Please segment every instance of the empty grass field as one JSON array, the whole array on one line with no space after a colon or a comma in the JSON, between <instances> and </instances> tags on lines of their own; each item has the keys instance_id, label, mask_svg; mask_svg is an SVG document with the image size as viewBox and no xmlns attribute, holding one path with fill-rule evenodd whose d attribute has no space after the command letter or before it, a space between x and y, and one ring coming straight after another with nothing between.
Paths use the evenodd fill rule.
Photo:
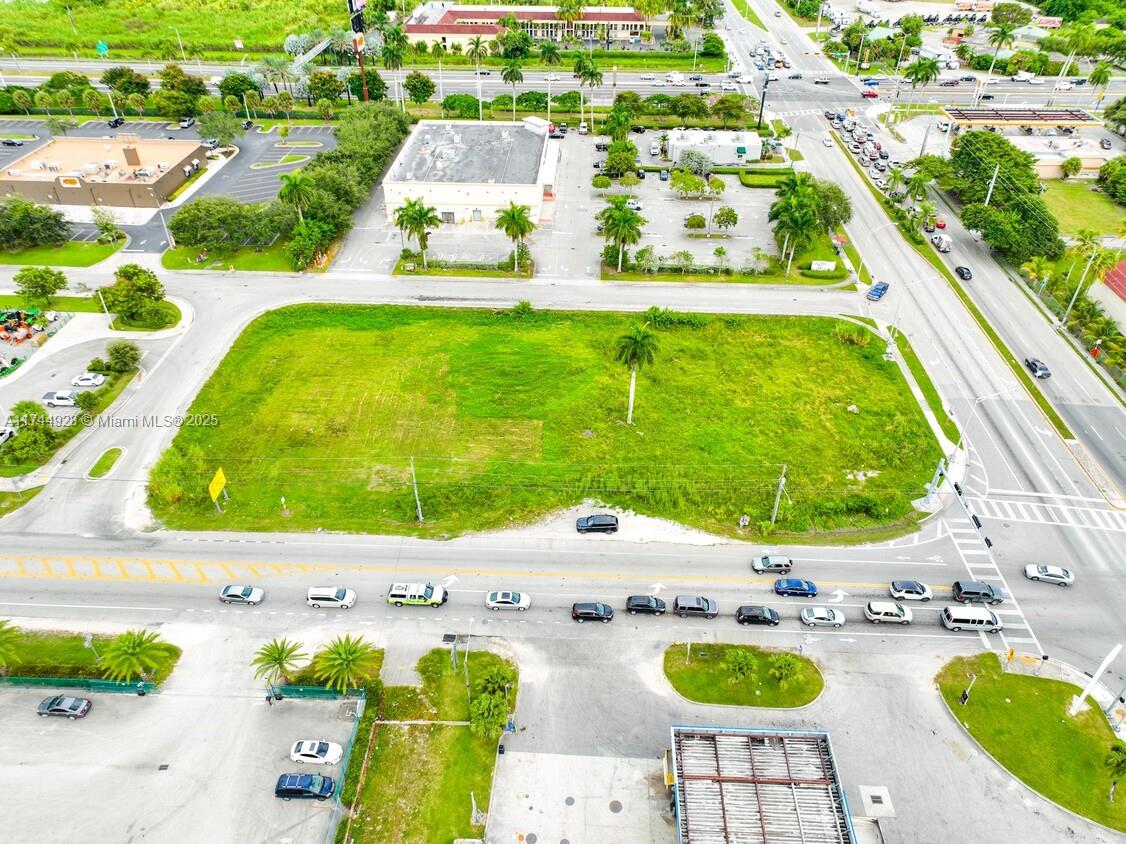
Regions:
<instances>
[{"instance_id":1,"label":"empty grass field","mask_svg":"<svg viewBox=\"0 0 1126 844\"><path fill-rule=\"evenodd\" d=\"M166 525L187 529L330 530L446 536L526 522L588 498L730 534L744 512L754 525L767 521L783 462L790 498L780 509L779 532L806 534L866 528L906 519L941 454L895 365L882 359L885 344L862 329L831 319L659 314L652 317L660 346L653 365L640 370L633 426L625 425L629 372L612 358L615 340L643 317L628 314L449 310L387 306L301 305L272 311L249 325L192 405L191 413L217 413L218 427L182 429L150 479L150 504ZM224 514L216 514L205 487L220 466L229 480ZM425 521L416 522L411 473L412 457Z\"/></svg>"},{"instance_id":2,"label":"empty grass field","mask_svg":"<svg viewBox=\"0 0 1126 844\"><path fill-rule=\"evenodd\" d=\"M1067 234L1073 234L1084 228L1093 230L1104 235L1115 235L1118 226L1126 216L1126 208L1117 204L1104 194L1091 189L1096 183L1089 181L1046 180L1044 184L1046 188L1043 198L1051 211L1059 221L1060 231Z\"/></svg>"}]
</instances>

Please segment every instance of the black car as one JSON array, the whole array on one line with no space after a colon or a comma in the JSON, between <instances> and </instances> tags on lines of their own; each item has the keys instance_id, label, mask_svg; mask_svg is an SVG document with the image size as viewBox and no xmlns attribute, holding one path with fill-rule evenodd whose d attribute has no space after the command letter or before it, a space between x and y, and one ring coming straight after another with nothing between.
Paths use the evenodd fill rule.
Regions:
<instances>
[{"instance_id":1,"label":"black car","mask_svg":"<svg viewBox=\"0 0 1126 844\"><path fill-rule=\"evenodd\" d=\"M828 109L830 110L825 110L824 115L825 118L831 121L835 119L836 114L834 110Z\"/></svg>"},{"instance_id":2,"label":"black car","mask_svg":"<svg viewBox=\"0 0 1126 844\"><path fill-rule=\"evenodd\" d=\"M571 615L572 619L579 623L583 623L587 620L596 620L606 624L611 621L613 617L613 609L609 605L599 602L592 603L573 603Z\"/></svg>"},{"instance_id":3,"label":"black car","mask_svg":"<svg viewBox=\"0 0 1126 844\"><path fill-rule=\"evenodd\" d=\"M1045 379L1051 376L1050 370L1045 363L1035 358L1025 358L1024 363L1034 377L1040 379Z\"/></svg>"},{"instance_id":4,"label":"black car","mask_svg":"<svg viewBox=\"0 0 1126 844\"><path fill-rule=\"evenodd\" d=\"M242 123L243 130L248 130L252 128L254 124L251 120L244 120Z\"/></svg>"},{"instance_id":5,"label":"black car","mask_svg":"<svg viewBox=\"0 0 1126 844\"><path fill-rule=\"evenodd\" d=\"M593 169L600 169L604 166L604 162L601 160L595 160L593 163Z\"/></svg>"},{"instance_id":6,"label":"black car","mask_svg":"<svg viewBox=\"0 0 1126 844\"><path fill-rule=\"evenodd\" d=\"M961 279L967 281L972 280L972 271L968 267L962 266L956 266L955 271L956 275Z\"/></svg>"},{"instance_id":7,"label":"black car","mask_svg":"<svg viewBox=\"0 0 1126 844\"><path fill-rule=\"evenodd\" d=\"M690 75L688 78L689 81L700 81L704 78L700 75Z\"/></svg>"},{"instance_id":8,"label":"black car","mask_svg":"<svg viewBox=\"0 0 1126 844\"><path fill-rule=\"evenodd\" d=\"M699 81L694 84L700 88L710 87L710 83L705 81Z\"/></svg>"},{"instance_id":9,"label":"black car","mask_svg":"<svg viewBox=\"0 0 1126 844\"><path fill-rule=\"evenodd\" d=\"M0 142L3 146L12 147L18 147L23 146L24 142L20 139L8 138L3 138Z\"/></svg>"},{"instance_id":10,"label":"black car","mask_svg":"<svg viewBox=\"0 0 1126 844\"><path fill-rule=\"evenodd\" d=\"M701 616L705 618L715 618L718 614L718 607L715 601L709 598L701 596L677 596L674 602L673 611L682 618L690 616Z\"/></svg>"},{"instance_id":11,"label":"black car","mask_svg":"<svg viewBox=\"0 0 1126 844\"><path fill-rule=\"evenodd\" d=\"M488 76L492 74L489 70L485 70L481 69L483 70L478 70L477 69L476 74L480 76Z\"/></svg>"},{"instance_id":12,"label":"black car","mask_svg":"<svg viewBox=\"0 0 1126 844\"><path fill-rule=\"evenodd\" d=\"M636 175L639 180L644 180L646 177L645 171L640 168L636 170Z\"/></svg>"},{"instance_id":13,"label":"black car","mask_svg":"<svg viewBox=\"0 0 1126 844\"><path fill-rule=\"evenodd\" d=\"M660 181L669 181L669 171L665 169L662 169L659 174Z\"/></svg>"},{"instance_id":14,"label":"black car","mask_svg":"<svg viewBox=\"0 0 1126 844\"><path fill-rule=\"evenodd\" d=\"M108 121L108 126L111 128L117 128L124 125L125 121L124 117L119 116L115 116Z\"/></svg>"},{"instance_id":15,"label":"black car","mask_svg":"<svg viewBox=\"0 0 1126 844\"><path fill-rule=\"evenodd\" d=\"M982 94L980 99L984 101L990 101L995 99L995 95L988 93L984 93L986 94Z\"/></svg>"},{"instance_id":16,"label":"black car","mask_svg":"<svg viewBox=\"0 0 1126 844\"><path fill-rule=\"evenodd\" d=\"M780 615L769 607L758 605L745 605L738 608L736 612L736 619L739 624L746 625L751 624L777 626L780 622Z\"/></svg>"},{"instance_id":17,"label":"black car","mask_svg":"<svg viewBox=\"0 0 1126 844\"><path fill-rule=\"evenodd\" d=\"M331 778L315 774L307 774L292 773L280 775L275 788L275 796L287 801L295 798L300 799L316 799L322 802L332 796L335 788L335 781Z\"/></svg>"},{"instance_id":18,"label":"black car","mask_svg":"<svg viewBox=\"0 0 1126 844\"><path fill-rule=\"evenodd\" d=\"M879 159L883 160L887 160L890 158L890 154L888 150L884 149L878 150L878 155Z\"/></svg>"},{"instance_id":19,"label":"black car","mask_svg":"<svg viewBox=\"0 0 1126 844\"><path fill-rule=\"evenodd\" d=\"M604 533L617 533L619 524L617 516L607 514L594 514L588 516L580 517L576 523L576 528L579 533L599 532Z\"/></svg>"},{"instance_id":20,"label":"black car","mask_svg":"<svg viewBox=\"0 0 1126 844\"><path fill-rule=\"evenodd\" d=\"M635 595L627 598L626 607L627 611L631 614L644 613L648 614L663 615L666 610L666 603L661 599L653 596L645 595Z\"/></svg>"},{"instance_id":21,"label":"black car","mask_svg":"<svg viewBox=\"0 0 1126 844\"><path fill-rule=\"evenodd\" d=\"M638 125L632 125L630 128L631 132L638 134L642 134L646 131L645 127Z\"/></svg>"},{"instance_id":22,"label":"black car","mask_svg":"<svg viewBox=\"0 0 1126 844\"><path fill-rule=\"evenodd\" d=\"M787 78L791 80L802 80L802 74L798 73L792 73L794 74L789 74Z\"/></svg>"},{"instance_id":23,"label":"black car","mask_svg":"<svg viewBox=\"0 0 1126 844\"><path fill-rule=\"evenodd\" d=\"M37 712L41 717L56 716L62 716L73 720L84 717L89 711L93 704L89 699L58 695L43 700L38 706Z\"/></svg>"},{"instance_id":24,"label":"black car","mask_svg":"<svg viewBox=\"0 0 1126 844\"><path fill-rule=\"evenodd\" d=\"M1003 595L1000 588L984 582L959 580L954 582L952 589L954 600L962 603L979 602L993 605L1000 604L1003 600Z\"/></svg>"}]
</instances>

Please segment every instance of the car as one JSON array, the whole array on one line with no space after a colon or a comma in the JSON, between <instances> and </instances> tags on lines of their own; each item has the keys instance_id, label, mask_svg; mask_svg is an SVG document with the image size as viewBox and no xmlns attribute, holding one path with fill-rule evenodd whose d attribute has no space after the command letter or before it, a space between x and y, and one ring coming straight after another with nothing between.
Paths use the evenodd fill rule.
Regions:
<instances>
[{"instance_id":1,"label":"car","mask_svg":"<svg viewBox=\"0 0 1126 844\"><path fill-rule=\"evenodd\" d=\"M870 88L866 88L860 92L861 98L878 98L878 93Z\"/></svg>"},{"instance_id":2,"label":"car","mask_svg":"<svg viewBox=\"0 0 1126 844\"><path fill-rule=\"evenodd\" d=\"M703 79L702 75L697 74L693 74L688 77L689 81L697 82Z\"/></svg>"},{"instance_id":3,"label":"car","mask_svg":"<svg viewBox=\"0 0 1126 844\"><path fill-rule=\"evenodd\" d=\"M775 581L773 589L776 594L782 596L815 597L818 593L817 586L811 581L805 579L783 578Z\"/></svg>"},{"instance_id":4,"label":"car","mask_svg":"<svg viewBox=\"0 0 1126 844\"><path fill-rule=\"evenodd\" d=\"M839 628L844 624L845 618L842 612L833 608L820 606L812 606L801 609L800 621L807 626L828 626Z\"/></svg>"},{"instance_id":5,"label":"car","mask_svg":"<svg viewBox=\"0 0 1126 844\"><path fill-rule=\"evenodd\" d=\"M211 150L217 149L220 145L219 139L215 138L211 138L202 141L202 145Z\"/></svg>"},{"instance_id":6,"label":"car","mask_svg":"<svg viewBox=\"0 0 1126 844\"><path fill-rule=\"evenodd\" d=\"M1068 586L1074 583L1074 575L1070 570L1054 565L1042 565L1029 564L1024 567L1025 577L1030 580L1047 582L1062 586Z\"/></svg>"},{"instance_id":7,"label":"car","mask_svg":"<svg viewBox=\"0 0 1126 844\"><path fill-rule=\"evenodd\" d=\"M745 75L740 77L738 81L742 84L750 85L754 83L753 77L749 75Z\"/></svg>"},{"instance_id":8,"label":"car","mask_svg":"<svg viewBox=\"0 0 1126 844\"><path fill-rule=\"evenodd\" d=\"M609 605L599 602L578 602L573 604L571 614L572 619L579 623L583 623L587 620L596 620L608 624L613 618L613 609Z\"/></svg>"},{"instance_id":9,"label":"car","mask_svg":"<svg viewBox=\"0 0 1126 844\"><path fill-rule=\"evenodd\" d=\"M721 83L721 90L726 91L737 91L737 85L733 82L726 81Z\"/></svg>"},{"instance_id":10,"label":"car","mask_svg":"<svg viewBox=\"0 0 1126 844\"><path fill-rule=\"evenodd\" d=\"M1002 603L1004 597L1000 588L980 581L958 580L952 586L953 600L963 603L979 602L994 605Z\"/></svg>"},{"instance_id":11,"label":"car","mask_svg":"<svg viewBox=\"0 0 1126 844\"><path fill-rule=\"evenodd\" d=\"M890 158L890 154L887 150L881 149L878 152L878 156L881 160L886 161Z\"/></svg>"},{"instance_id":12,"label":"car","mask_svg":"<svg viewBox=\"0 0 1126 844\"><path fill-rule=\"evenodd\" d=\"M925 584L914 580L897 580L891 582L889 591L892 597L901 600L929 602L933 596L931 588Z\"/></svg>"},{"instance_id":13,"label":"car","mask_svg":"<svg viewBox=\"0 0 1126 844\"><path fill-rule=\"evenodd\" d=\"M635 134L644 134L646 130L645 126L637 125L630 125L630 131Z\"/></svg>"},{"instance_id":14,"label":"car","mask_svg":"<svg viewBox=\"0 0 1126 844\"><path fill-rule=\"evenodd\" d=\"M947 226L947 224L943 217L936 217L934 221L937 228L940 229L945 229Z\"/></svg>"},{"instance_id":15,"label":"car","mask_svg":"<svg viewBox=\"0 0 1126 844\"><path fill-rule=\"evenodd\" d=\"M88 699L61 695L45 698L38 706L37 712L41 717L60 716L73 720L87 716L93 702Z\"/></svg>"},{"instance_id":16,"label":"car","mask_svg":"<svg viewBox=\"0 0 1126 844\"><path fill-rule=\"evenodd\" d=\"M487 70L479 69L476 71L476 75L481 76L490 76L492 71Z\"/></svg>"},{"instance_id":17,"label":"car","mask_svg":"<svg viewBox=\"0 0 1126 844\"><path fill-rule=\"evenodd\" d=\"M445 588L428 583L393 583L388 591L387 602L397 607L405 605L424 605L436 608L441 606L447 602L449 597Z\"/></svg>"},{"instance_id":18,"label":"car","mask_svg":"<svg viewBox=\"0 0 1126 844\"><path fill-rule=\"evenodd\" d=\"M1040 77L1034 77L1027 80L1028 84L1034 86L1045 85L1045 80Z\"/></svg>"},{"instance_id":19,"label":"car","mask_svg":"<svg viewBox=\"0 0 1126 844\"><path fill-rule=\"evenodd\" d=\"M581 517L576 521L576 528L578 532L582 534L594 532L597 533L617 533L619 526L618 518L610 514L594 514Z\"/></svg>"},{"instance_id":20,"label":"car","mask_svg":"<svg viewBox=\"0 0 1126 844\"><path fill-rule=\"evenodd\" d=\"M191 116L180 117L178 124L180 129L185 129L190 128L195 125L195 118Z\"/></svg>"},{"instance_id":21,"label":"car","mask_svg":"<svg viewBox=\"0 0 1126 844\"><path fill-rule=\"evenodd\" d=\"M10 138L0 139L0 143L4 146L11 147L21 147L24 145L24 141L20 139Z\"/></svg>"},{"instance_id":22,"label":"car","mask_svg":"<svg viewBox=\"0 0 1126 844\"><path fill-rule=\"evenodd\" d=\"M1038 379L1046 379L1051 377L1051 372L1047 365L1043 362L1036 358L1026 357L1024 360L1025 365L1030 371L1033 376Z\"/></svg>"},{"instance_id":23,"label":"car","mask_svg":"<svg viewBox=\"0 0 1126 844\"><path fill-rule=\"evenodd\" d=\"M990 93L985 93L981 95L980 99L984 101L990 101L995 100L995 95Z\"/></svg>"},{"instance_id":24,"label":"car","mask_svg":"<svg viewBox=\"0 0 1126 844\"><path fill-rule=\"evenodd\" d=\"M298 740L293 745L290 752L290 760L297 763L332 765L339 763L343 755L343 748L338 744L332 742L317 740Z\"/></svg>"},{"instance_id":25,"label":"car","mask_svg":"<svg viewBox=\"0 0 1126 844\"><path fill-rule=\"evenodd\" d=\"M864 612L866 618L875 625L884 622L903 624L909 624L912 620L912 611L897 602L879 601L869 601L865 607Z\"/></svg>"},{"instance_id":26,"label":"car","mask_svg":"<svg viewBox=\"0 0 1126 844\"><path fill-rule=\"evenodd\" d=\"M100 387L106 380L104 375L100 373L84 372L84 373L72 379L71 384L74 387Z\"/></svg>"},{"instance_id":27,"label":"car","mask_svg":"<svg viewBox=\"0 0 1126 844\"><path fill-rule=\"evenodd\" d=\"M940 83L940 87L958 87L960 83L955 79L948 79L944 80Z\"/></svg>"},{"instance_id":28,"label":"car","mask_svg":"<svg viewBox=\"0 0 1126 844\"><path fill-rule=\"evenodd\" d=\"M650 73L645 73L640 76L640 81L655 81L655 75Z\"/></svg>"},{"instance_id":29,"label":"car","mask_svg":"<svg viewBox=\"0 0 1126 844\"><path fill-rule=\"evenodd\" d=\"M781 11L779 10L775 10L774 15L776 17L780 17L781 15Z\"/></svg>"},{"instance_id":30,"label":"car","mask_svg":"<svg viewBox=\"0 0 1126 844\"><path fill-rule=\"evenodd\" d=\"M355 605L357 596L354 590L343 587L310 587L307 591L307 604L313 608L328 607L334 607L342 609L348 609Z\"/></svg>"},{"instance_id":31,"label":"car","mask_svg":"<svg viewBox=\"0 0 1126 844\"><path fill-rule=\"evenodd\" d=\"M956 266L955 271L956 275L961 279L967 281L972 280L973 276L970 268L963 266Z\"/></svg>"},{"instance_id":32,"label":"car","mask_svg":"<svg viewBox=\"0 0 1126 844\"><path fill-rule=\"evenodd\" d=\"M879 80L871 79L867 79L862 82L863 85L868 86L877 86L881 83Z\"/></svg>"},{"instance_id":33,"label":"car","mask_svg":"<svg viewBox=\"0 0 1126 844\"><path fill-rule=\"evenodd\" d=\"M659 181L669 181L669 171L666 169L662 169L659 174Z\"/></svg>"},{"instance_id":34,"label":"car","mask_svg":"<svg viewBox=\"0 0 1126 844\"><path fill-rule=\"evenodd\" d=\"M793 567L793 563L792 559L784 556L776 555L766 555L752 559L751 567L757 573L774 572L785 573L789 573Z\"/></svg>"},{"instance_id":35,"label":"car","mask_svg":"<svg viewBox=\"0 0 1126 844\"><path fill-rule=\"evenodd\" d=\"M736 621L742 625L762 625L777 626L780 622L780 616L774 609L761 605L745 605L739 607L736 612Z\"/></svg>"},{"instance_id":36,"label":"car","mask_svg":"<svg viewBox=\"0 0 1126 844\"><path fill-rule=\"evenodd\" d=\"M830 85L830 79L826 77L818 77L814 79L814 85Z\"/></svg>"},{"instance_id":37,"label":"car","mask_svg":"<svg viewBox=\"0 0 1126 844\"><path fill-rule=\"evenodd\" d=\"M701 88L705 88L710 87L710 83L706 81L699 81L695 83L695 87Z\"/></svg>"},{"instance_id":38,"label":"car","mask_svg":"<svg viewBox=\"0 0 1126 844\"><path fill-rule=\"evenodd\" d=\"M827 136L822 140L822 145L826 147L832 147L833 143L832 139Z\"/></svg>"},{"instance_id":39,"label":"car","mask_svg":"<svg viewBox=\"0 0 1126 844\"><path fill-rule=\"evenodd\" d=\"M641 203L635 199L628 199L625 204L626 208L635 211L641 211L642 207Z\"/></svg>"},{"instance_id":40,"label":"car","mask_svg":"<svg viewBox=\"0 0 1126 844\"><path fill-rule=\"evenodd\" d=\"M1005 80L999 77L989 77L984 80L986 85L992 85L999 84Z\"/></svg>"},{"instance_id":41,"label":"car","mask_svg":"<svg viewBox=\"0 0 1126 844\"><path fill-rule=\"evenodd\" d=\"M106 124L111 128L117 128L125 124L125 118L121 116L113 116Z\"/></svg>"},{"instance_id":42,"label":"car","mask_svg":"<svg viewBox=\"0 0 1126 844\"><path fill-rule=\"evenodd\" d=\"M42 396L41 400L44 405L49 408L60 407L71 407L76 406L75 395L74 391L54 391L46 393Z\"/></svg>"},{"instance_id":43,"label":"car","mask_svg":"<svg viewBox=\"0 0 1126 844\"><path fill-rule=\"evenodd\" d=\"M545 81L554 82L560 80L560 75L552 73L545 76Z\"/></svg>"},{"instance_id":44,"label":"car","mask_svg":"<svg viewBox=\"0 0 1126 844\"><path fill-rule=\"evenodd\" d=\"M887 170L887 164L882 160L877 160L873 166L877 172L881 173Z\"/></svg>"},{"instance_id":45,"label":"car","mask_svg":"<svg viewBox=\"0 0 1126 844\"><path fill-rule=\"evenodd\" d=\"M0 427L0 446L16 435L16 430L12 427L8 426Z\"/></svg>"},{"instance_id":46,"label":"car","mask_svg":"<svg viewBox=\"0 0 1126 844\"><path fill-rule=\"evenodd\" d=\"M936 231L933 221L928 220L924 222L923 227L924 231L928 233L932 233Z\"/></svg>"},{"instance_id":47,"label":"car","mask_svg":"<svg viewBox=\"0 0 1126 844\"><path fill-rule=\"evenodd\" d=\"M335 789L335 781L331 778L313 774L287 773L280 775L275 787L275 796L287 801L293 799L315 799L323 801L331 797Z\"/></svg>"},{"instance_id":48,"label":"car","mask_svg":"<svg viewBox=\"0 0 1126 844\"><path fill-rule=\"evenodd\" d=\"M262 601L264 597L264 589L248 585L227 585L220 590L219 599L225 604L243 604L249 606L254 606Z\"/></svg>"},{"instance_id":49,"label":"car","mask_svg":"<svg viewBox=\"0 0 1126 844\"><path fill-rule=\"evenodd\" d=\"M498 611L502 609L514 609L521 612L526 611L531 604L531 599L528 594L514 591L495 591L487 594L485 603L486 607L493 611Z\"/></svg>"},{"instance_id":50,"label":"car","mask_svg":"<svg viewBox=\"0 0 1126 844\"><path fill-rule=\"evenodd\" d=\"M244 131L252 128L254 124L251 120L247 119L247 120L242 121L242 127Z\"/></svg>"},{"instance_id":51,"label":"car","mask_svg":"<svg viewBox=\"0 0 1126 844\"><path fill-rule=\"evenodd\" d=\"M1112 143L1110 139L1106 138L1102 138L1100 141L1100 147L1105 150L1109 150L1112 149Z\"/></svg>"},{"instance_id":52,"label":"car","mask_svg":"<svg viewBox=\"0 0 1126 844\"><path fill-rule=\"evenodd\" d=\"M790 80L800 80L803 78L801 73L794 73L790 74L786 77Z\"/></svg>"},{"instance_id":53,"label":"car","mask_svg":"<svg viewBox=\"0 0 1126 844\"><path fill-rule=\"evenodd\" d=\"M659 80L653 83L654 87L667 87L669 83L665 81Z\"/></svg>"},{"instance_id":54,"label":"car","mask_svg":"<svg viewBox=\"0 0 1126 844\"><path fill-rule=\"evenodd\" d=\"M585 135L589 133L589 128L586 122L584 121L579 124L578 130L578 134Z\"/></svg>"},{"instance_id":55,"label":"car","mask_svg":"<svg viewBox=\"0 0 1126 844\"><path fill-rule=\"evenodd\" d=\"M885 186L885 182L883 178L877 178L872 182L877 188L882 190Z\"/></svg>"},{"instance_id":56,"label":"car","mask_svg":"<svg viewBox=\"0 0 1126 844\"><path fill-rule=\"evenodd\" d=\"M964 75L958 78L961 81L973 83L977 83L977 78L972 75Z\"/></svg>"},{"instance_id":57,"label":"car","mask_svg":"<svg viewBox=\"0 0 1126 844\"><path fill-rule=\"evenodd\" d=\"M887 292L889 288L889 283L885 282L877 282L870 287L866 295L866 299L873 301L880 301Z\"/></svg>"},{"instance_id":58,"label":"car","mask_svg":"<svg viewBox=\"0 0 1126 844\"><path fill-rule=\"evenodd\" d=\"M836 122L835 121L836 112L832 109L827 109L823 112L823 116L828 120L832 122Z\"/></svg>"},{"instance_id":59,"label":"car","mask_svg":"<svg viewBox=\"0 0 1126 844\"><path fill-rule=\"evenodd\" d=\"M675 597L673 608L673 612L682 618L690 616L698 616L706 618L715 618L718 614L718 606L714 600L703 596L682 596Z\"/></svg>"},{"instance_id":60,"label":"car","mask_svg":"<svg viewBox=\"0 0 1126 844\"><path fill-rule=\"evenodd\" d=\"M629 614L636 614L641 613L646 614L663 615L666 611L666 605L665 601L654 596L646 595L636 595L627 597L626 608Z\"/></svg>"},{"instance_id":61,"label":"car","mask_svg":"<svg viewBox=\"0 0 1126 844\"><path fill-rule=\"evenodd\" d=\"M787 39L785 38L779 38L779 40L780 44L785 45L788 43Z\"/></svg>"},{"instance_id":62,"label":"car","mask_svg":"<svg viewBox=\"0 0 1126 844\"><path fill-rule=\"evenodd\" d=\"M595 160L592 165L593 169L599 170L599 169L603 168L604 164L604 160Z\"/></svg>"},{"instance_id":63,"label":"car","mask_svg":"<svg viewBox=\"0 0 1126 844\"><path fill-rule=\"evenodd\" d=\"M855 142L849 145L849 150L855 154L862 154L862 148L860 144Z\"/></svg>"}]
</instances>

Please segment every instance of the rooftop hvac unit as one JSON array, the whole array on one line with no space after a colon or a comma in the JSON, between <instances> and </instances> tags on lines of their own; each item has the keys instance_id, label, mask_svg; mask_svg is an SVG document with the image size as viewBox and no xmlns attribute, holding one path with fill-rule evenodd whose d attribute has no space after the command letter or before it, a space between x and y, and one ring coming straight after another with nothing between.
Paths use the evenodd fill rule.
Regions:
<instances>
[{"instance_id":1,"label":"rooftop hvac unit","mask_svg":"<svg viewBox=\"0 0 1126 844\"><path fill-rule=\"evenodd\" d=\"M124 159L127 166L138 166L142 162L138 151L136 147L132 145L126 145L122 147Z\"/></svg>"},{"instance_id":2,"label":"rooftop hvac unit","mask_svg":"<svg viewBox=\"0 0 1126 844\"><path fill-rule=\"evenodd\" d=\"M423 141L424 145L430 145L432 142L432 136L428 134L424 136Z\"/></svg>"}]
</instances>

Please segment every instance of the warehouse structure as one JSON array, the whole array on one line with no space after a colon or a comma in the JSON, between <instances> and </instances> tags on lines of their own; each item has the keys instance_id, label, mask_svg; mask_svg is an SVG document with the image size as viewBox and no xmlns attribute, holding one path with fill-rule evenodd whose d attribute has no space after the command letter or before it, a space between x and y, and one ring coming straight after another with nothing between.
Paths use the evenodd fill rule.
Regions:
<instances>
[{"instance_id":1,"label":"warehouse structure","mask_svg":"<svg viewBox=\"0 0 1126 844\"><path fill-rule=\"evenodd\" d=\"M528 33L534 42L549 40L558 42L567 39L585 40L602 37L611 42L620 43L639 40L645 22L643 16L631 7L584 6L575 20L560 19L557 6L485 6L455 5L445 2L429 2L416 8L404 27L406 35L413 40L422 39L439 42L448 48L456 44L466 47L477 35L486 40L495 39L504 33L508 21Z\"/></svg>"},{"instance_id":2,"label":"warehouse structure","mask_svg":"<svg viewBox=\"0 0 1126 844\"><path fill-rule=\"evenodd\" d=\"M713 163L720 166L742 165L749 160L757 162L761 150L762 142L757 133L751 132L704 129L680 129L669 132L668 143L669 158L674 162L678 162L685 151L693 151L706 156Z\"/></svg>"}]
</instances>

